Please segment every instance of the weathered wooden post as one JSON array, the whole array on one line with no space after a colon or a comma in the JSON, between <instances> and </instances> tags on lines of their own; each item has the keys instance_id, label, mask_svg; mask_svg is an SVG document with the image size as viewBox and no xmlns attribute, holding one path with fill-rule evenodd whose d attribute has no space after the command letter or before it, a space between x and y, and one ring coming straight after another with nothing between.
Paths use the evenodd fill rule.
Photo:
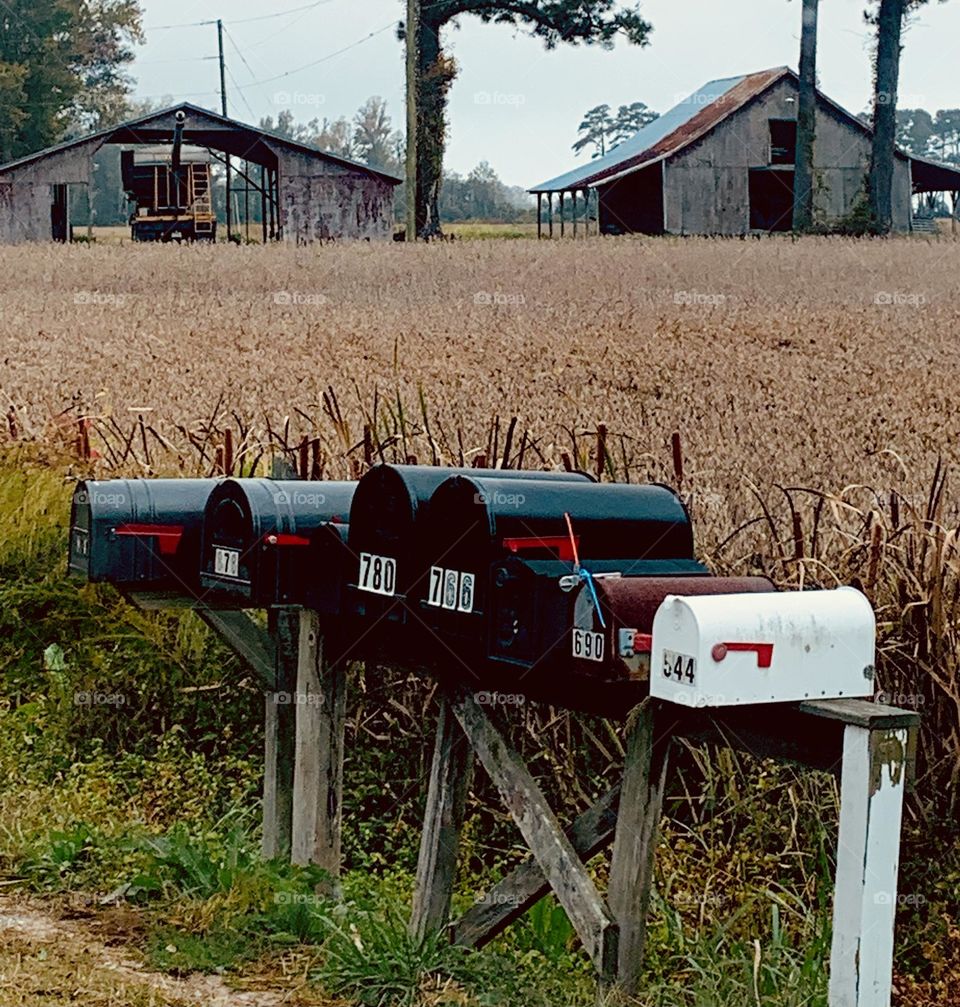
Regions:
<instances>
[{"instance_id":1,"label":"weathered wooden post","mask_svg":"<svg viewBox=\"0 0 960 1007\"><path fill-rule=\"evenodd\" d=\"M887 707L860 704L859 712L850 707L843 733L840 818L835 886L829 992L830 1007L889 1007L892 988L892 971L902 802L911 748L910 732L916 730L917 714Z\"/></svg>"},{"instance_id":2,"label":"weathered wooden post","mask_svg":"<svg viewBox=\"0 0 960 1007\"><path fill-rule=\"evenodd\" d=\"M643 962L647 921L666 775L670 736L657 737L655 705L648 699L632 713L626 728L625 760L617 824L611 863L608 899L611 910L620 928L619 953L616 977L618 986L628 995L636 995Z\"/></svg>"},{"instance_id":3,"label":"weathered wooden post","mask_svg":"<svg viewBox=\"0 0 960 1007\"><path fill-rule=\"evenodd\" d=\"M305 609L300 613L298 660L295 700L296 712L292 820L292 861L297 864L314 864L326 872L329 878L321 887L328 894L337 895L340 869L343 788L344 737L346 713L347 668L344 660L329 661L317 613Z\"/></svg>"},{"instance_id":4,"label":"weathered wooden post","mask_svg":"<svg viewBox=\"0 0 960 1007\"><path fill-rule=\"evenodd\" d=\"M292 845L293 786L295 753L296 713L295 694L300 645L299 610L283 608L270 611L268 619L276 650L275 688L265 693L264 741L265 745L264 774L262 853L265 859L290 858Z\"/></svg>"},{"instance_id":5,"label":"weathered wooden post","mask_svg":"<svg viewBox=\"0 0 960 1007\"><path fill-rule=\"evenodd\" d=\"M472 768L472 752L445 696L441 695L436 734L417 869L410 926L411 934L417 938L442 930L447 925L456 873L460 831L462 827Z\"/></svg>"}]
</instances>

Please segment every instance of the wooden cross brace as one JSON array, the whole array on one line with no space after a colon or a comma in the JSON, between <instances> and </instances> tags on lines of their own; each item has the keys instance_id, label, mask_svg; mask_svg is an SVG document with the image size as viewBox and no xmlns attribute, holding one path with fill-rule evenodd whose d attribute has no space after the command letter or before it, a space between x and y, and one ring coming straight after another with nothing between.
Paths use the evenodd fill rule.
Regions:
<instances>
[{"instance_id":1,"label":"wooden cross brace","mask_svg":"<svg viewBox=\"0 0 960 1007\"><path fill-rule=\"evenodd\" d=\"M464 946L480 947L495 937L549 891L553 891L603 979L626 984L639 973L666 765L667 743L653 738L653 719L644 707L637 710L628 729L626 770L622 787L614 788L564 832L533 777L476 700L463 690L452 690L443 697L427 799L427 812L421 843L411 929L416 936L445 927L455 875L458 839L472 748L500 794L533 855L451 926L453 941ZM598 892L583 863L614 841L609 902ZM621 792L629 799L629 809L620 802Z\"/></svg>"}]
</instances>

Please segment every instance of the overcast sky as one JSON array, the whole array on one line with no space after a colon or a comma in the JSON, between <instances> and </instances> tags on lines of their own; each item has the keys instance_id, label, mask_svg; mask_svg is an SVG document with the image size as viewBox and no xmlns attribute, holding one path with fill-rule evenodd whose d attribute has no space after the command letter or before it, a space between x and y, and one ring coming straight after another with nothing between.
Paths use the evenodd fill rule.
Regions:
<instances>
[{"instance_id":1,"label":"overcast sky","mask_svg":"<svg viewBox=\"0 0 960 1007\"><path fill-rule=\"evenodd\" d=\"M644 0L639 9L654 28L648 48L618 44L612 52L593 47L565 46L547 53L539 42L509 29L464 17L459 30L448 29L445 42L461 68L451 96L447 168L462 172L487 159L507 183L529 186L580 164L570 150L582 112L602 102L615 106L639 100L662 112L706 81L784 64L796 66L799 48L800 0ZM143 0L147 38L133 67L138 97L183 99L219 108L215 26L165 27L223 17L227 29L228 97L232 116L249 121L289 108L300 118L351 116L370 94L385 97L398 127L403 119L403 52L393 29L405 6L398 0L322 0L308 9L271 17L308 4L307 0ZM901 107L960 107L960 82L953 47L960 34L960 2L930 2L908 29L901 78ZM823 91L855 113L867 107L870 93L869 34L861 16L867 0L822 0L818 73Z\"/></svg>"}]
</instances>

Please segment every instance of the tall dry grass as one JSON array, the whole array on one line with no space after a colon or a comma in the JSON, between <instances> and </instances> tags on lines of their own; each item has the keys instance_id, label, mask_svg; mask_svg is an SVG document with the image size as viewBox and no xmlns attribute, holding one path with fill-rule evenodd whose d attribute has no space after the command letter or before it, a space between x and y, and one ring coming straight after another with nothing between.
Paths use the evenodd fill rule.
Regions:
<instances>
[{"instance_id":1,"label":"tall dry grass","mask_svg":"<svg viewBox=\"0 0 960 1007\"><path fill-rule=\"evenodd\" d=\"M950 241L812 239L775 241L595 239L576 242L486 242L410 248L389 244L310 248L47 247L0 249L0 394L8 437L60 440L101 473L261 471L277 452L312 477L357 472L376 459L541 466L583 465L618 480L660 479L677 484L693 507L700 553L720 571L765 570L783 584L860 583L876 602L882 626L881 689L893 698L922 707L921 790L929 811L954 812L960 753L958 501L949 479L960 436L960 347L956 338L960 249Z\"/></svg>"}]
</instances>

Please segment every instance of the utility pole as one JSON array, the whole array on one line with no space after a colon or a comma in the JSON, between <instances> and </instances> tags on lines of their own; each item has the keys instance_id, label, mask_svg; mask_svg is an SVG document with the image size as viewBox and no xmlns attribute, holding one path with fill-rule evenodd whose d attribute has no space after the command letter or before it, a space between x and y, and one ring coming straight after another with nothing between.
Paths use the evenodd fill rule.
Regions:
<instances>
[{"instance_id":1,"label":"utility pole","mask_svg":"<svg viewBox=\"0 0 960 1007\"><path fill-rule=\"evenodd\" d=\"M223 32L223 21L218 18L217 23L221 101L222 116L227 117L228 113ZM226 216L227 238L228 244L231 240L232 220L231 193L231 160L230 155L226 154L225 162L226 166Z\"/></svg>"},{"instance_id":2,"label":"utility pole","mask_svg":"<svg viewBox=\"0 0 960 1007\"><path fill-rule=\"evenodd\" d=\"M420 0L407 0L406 35L406 109L407 113L406 128L406 228L405 239L409 242L415 241L417 236L417 143L418 121L418 46L420 15Z\"/></svg>"}]
</instances>

